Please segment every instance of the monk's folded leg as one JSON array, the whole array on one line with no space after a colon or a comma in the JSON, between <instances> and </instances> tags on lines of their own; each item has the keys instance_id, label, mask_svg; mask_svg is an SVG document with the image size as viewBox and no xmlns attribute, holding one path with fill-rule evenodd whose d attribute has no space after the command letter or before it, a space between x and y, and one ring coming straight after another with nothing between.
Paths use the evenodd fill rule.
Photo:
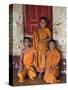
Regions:
<instances>
[{"instance_id":1,"label":"monk's folded leg","mask_svg":"<svg viewBox=\"0 0 68 90\"><path fill-rule=\"evenodd\" d=\"M44 79L46 83L51 83L51 84L55 83L59 83L60 81L61 80L56 80L56 78L53 73L47 72L46 72L44 76Z\"/></svg>"},{"instance_id":2,"label":"monk's folded leg","mask_svg":"<svg viewBox=\"0 0 68 90\"><path fill-rule=\"evenodd\" d=\"M33 67L30 67L28 70L28 75L31 80L34 80L35 79L37 75Z\"/></svg>"},{"instance_id":3,"label":"monk's folded leg","mask_svg":"<svg viewBox=\"0 0 68 90\"><path fill-rule=\"evenodd\" d=\"M25 81L26 71L27 70L22 70L24 71L18 71L18 74L17 75L19 79L20 84L21 83Z\"/></svg>"}]
</instances>

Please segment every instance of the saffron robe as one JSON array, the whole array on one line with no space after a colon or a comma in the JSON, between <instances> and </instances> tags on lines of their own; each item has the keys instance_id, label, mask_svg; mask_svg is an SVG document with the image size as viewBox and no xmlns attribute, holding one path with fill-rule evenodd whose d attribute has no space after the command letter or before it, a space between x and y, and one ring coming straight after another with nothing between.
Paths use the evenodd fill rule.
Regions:
<instances>
[{"instance_id":1,"label":"saffron robe","mask_svg":"<svg viewBox=\"0 0 68 90\"><path fill-rule=\"evenodd\" d=\"M33 48L35 51L34 62L35 60L35 66L38 72L43 72L45 68L46 56L46 52L48 48L48 40L46 40L51 38L51 33L50 29L46 27L46 28L36 30L35 32L34 30L33 37Z\"/></svg>"},{"instance_id":2,"label":"saffron robe","mask_svg":"<svg viewBox=\"0 0 68 90\"><path fill-rule=\"evenodd\" d=\"M18 81L23 82L24 80L27 73L29 77L29 78L33 80L36 76L36 73L33 67L33 48L29 48L27 52L22 56L24 56L22 62L22 63L24 66L22 70L18 72L18 76L20 80Z\"/></svg>"},{"instance_id":3,"label":"saffron robe","mask_svg":"<svg viewBox=\"0 0 68 90\"><path fill-rule=\"evenodd\" d=\"M61 59L61 55L59 51L57 50L59 49L52 49L54 50L49 50L47 53L47 59L46 64L46 68L44 76L44 80L48 83L55 83L59 81L60 80L55 79L58 77L59 73L59 63Z\"/></svg>"}]
</instances>

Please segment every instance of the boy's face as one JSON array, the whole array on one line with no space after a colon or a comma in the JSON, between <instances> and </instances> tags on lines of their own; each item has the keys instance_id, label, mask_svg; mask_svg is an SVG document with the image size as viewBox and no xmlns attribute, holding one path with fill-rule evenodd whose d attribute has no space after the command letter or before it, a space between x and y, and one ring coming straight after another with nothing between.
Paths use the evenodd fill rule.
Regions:
<instances>
[{"instance_id":1,"label":"boy's face","mask_svg":"<svg viewBox=\"0 0 68 90\"><path fill-rule=\"evenodd\" d=\"M41 28L44 28L46 25L46 21L43 19L41 19L40 24Z\"/></svg>"},{"instance_id":2,"label":"boy's face","mask_svg":"<svg viewBox=\"0 0 68 90\"><path fill-rule=\"evenodd\" d=\"M49 45L50 50L53 50L55 47L55 43L54 42L50 42Z\"/></svg>"},{"instance_id":3,"label":"boy's face","mask_svg":"<svg viewBox=\"0 0 68 90\"><path fill-rule=\"evenodd\" d=\"M31 42L27 39L24 40L24 45L25 47L29 47L30 43Z\"/></svg>"}]
</instances>

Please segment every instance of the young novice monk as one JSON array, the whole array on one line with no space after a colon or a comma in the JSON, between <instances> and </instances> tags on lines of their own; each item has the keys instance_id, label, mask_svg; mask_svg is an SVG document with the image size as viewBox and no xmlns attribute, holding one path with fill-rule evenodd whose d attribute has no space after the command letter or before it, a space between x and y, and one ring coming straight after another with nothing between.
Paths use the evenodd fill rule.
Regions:
<instances>
[{"instance_id":1,"label":"young novice monk","mask_svg":"<svg viewBox=\"0 0 68 90\"><path fill-rule=\"evenodd\" d=\"M47 53L46 67L45 74L44 73L44 78L45 82L50 83L57 83L61 80L57 80L57 78L59 74L59 64L61 57L59 50L56 48L56 44L55 40L50 40L49 43L49 49Z\"/></svg>"},{"instance_id":2,"label":"young novice monk","mask_svg":"<svg viewBox=\"0 0 68 90\"><path fill-rule=\"evenodd\" d=\"M20 70L18 72L19 82L24 82L26 74L27 75L28 75L30 79L34 80L35 76L36 78L36 73L33 67L33 49L34 48L30 47L30 38L26 37L25 36L23 43L24 41L24 49L22 50L20 60L21 60L20 63Z\"/></svg>"}]
</instances>

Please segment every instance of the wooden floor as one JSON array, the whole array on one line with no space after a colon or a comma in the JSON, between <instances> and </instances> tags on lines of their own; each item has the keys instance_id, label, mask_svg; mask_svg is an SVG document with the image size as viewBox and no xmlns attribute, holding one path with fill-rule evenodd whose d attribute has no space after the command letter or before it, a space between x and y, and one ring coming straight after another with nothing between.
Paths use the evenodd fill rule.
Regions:
<instances>
[{"instance_id":1,"label":"wooden floor","mask_svg":"<svg viewBox=\"0 0 68 90\"><path fill-rule=\"evenodd\" d=\"M24 83L20 83L18 80L17 73L18 70L14 69L13 78L13 85L15 86L19 86L32 85L37 85L48 84L42 79L44 78L39 79L39 78L34 79L36 80L30 80L28 77ZM60 75L59 79L61 80L61 83L65 83L66 81L66 75Z\"/></svg>"}]
</instances>

